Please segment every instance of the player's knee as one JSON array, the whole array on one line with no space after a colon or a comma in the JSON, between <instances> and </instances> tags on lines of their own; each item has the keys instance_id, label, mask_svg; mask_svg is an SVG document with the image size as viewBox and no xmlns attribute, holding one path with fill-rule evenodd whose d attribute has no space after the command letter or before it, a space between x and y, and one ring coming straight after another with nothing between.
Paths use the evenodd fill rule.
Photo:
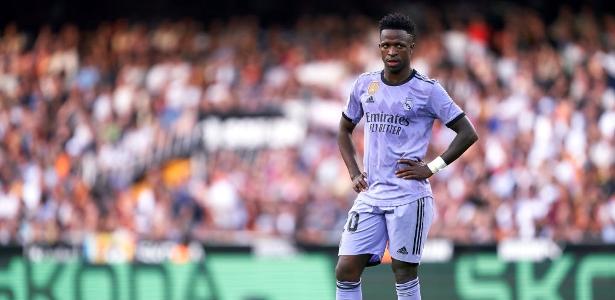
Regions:
<instances>
[{"instance_id":1,"label":"player's knee","mask_svg":"<svg viewBox=\"0 0 615 300\"><path fill-rule=\"evenodd\" d=\"M362 271L362 268L350 262L344 261L338 261L335 271L336 275L336 279L339 281L359 282Z\"/></svg>"},{"instance_id":2,"label":"player's knee","mask_svg":"<svg viewBox=\"0 0 615 300\"><path fill-rule=\"evenodd\" d=\"M397 283L404 283L414 279L417 277L418 265L419 264L415 264L399 262L392 264L392 269Z\"/></svg>"}]
</instances>

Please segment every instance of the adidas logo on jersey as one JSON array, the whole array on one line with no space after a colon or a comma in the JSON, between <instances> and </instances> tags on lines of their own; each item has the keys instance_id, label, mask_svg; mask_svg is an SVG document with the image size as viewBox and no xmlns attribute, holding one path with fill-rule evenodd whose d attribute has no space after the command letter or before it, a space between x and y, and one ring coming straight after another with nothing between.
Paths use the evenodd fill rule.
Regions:
<instances>
[{"instance_id":1,"label":"adidas logo on jersey","mask_svg":"<svg viewBox=\"0 0 615 300\"><path fill-rule=\"evenodd\" d=\"M405 255L409 254L408 253L406 248L405 246L403 247L398 250L397 249L397 253Z\"/></svg>"},{"instance_id":2,"label":"adidas logo on jersey","mask_svg":"<svg viewBox=\"0 0 615 300\"><path fill-rule=\"evenodd\" d=\"M373 96L369 96L365 102L368 103L373 103L375 102Z\"/></svg>"}]
</instances>

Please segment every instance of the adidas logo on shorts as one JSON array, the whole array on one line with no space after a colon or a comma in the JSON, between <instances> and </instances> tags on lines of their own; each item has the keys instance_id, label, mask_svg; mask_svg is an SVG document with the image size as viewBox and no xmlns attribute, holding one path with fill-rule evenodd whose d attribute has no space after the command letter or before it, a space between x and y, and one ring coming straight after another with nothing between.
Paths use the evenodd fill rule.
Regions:
<instances>
[{"instance_id":1,"label":"adidas logo on shorts","mask_svg":"<svg viewBox=\"0 0 615 300\"><path fill-rule=\"evenodd\" d=\"M403 247L398 250L397 249L397 253L405 255L409 254L408 253L406 248L405 246Z\"/></svg>"}]
</instances>

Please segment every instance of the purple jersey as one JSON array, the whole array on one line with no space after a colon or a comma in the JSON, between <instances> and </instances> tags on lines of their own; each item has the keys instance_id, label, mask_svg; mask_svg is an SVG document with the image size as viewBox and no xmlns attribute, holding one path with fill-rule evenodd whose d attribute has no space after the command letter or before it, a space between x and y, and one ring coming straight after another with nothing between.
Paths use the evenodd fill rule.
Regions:
<instances>
[{"instance_id":1,"label":"purple jersey","mask_svg":"<svg viewBox=\"0 0 615 300\"><path fill-rule=\"evenodd\" d=\"M414 160L423 159L426 153L431 135L434 120L438 119L448 126L464 116L463 112L438 82L427 78L413 70L407 81L394 85L385 80L382 71L362 74L355 82L342 116L356 124L365 116L364 139L365 143L364 164L367 174L368 190L359 194L358 199L375 206L395 206L409 203L426 196L433 196L428 180L407 180L395 177L395 172L398 167L397 160L404 158Z\"/></svg>"}]
</instances>

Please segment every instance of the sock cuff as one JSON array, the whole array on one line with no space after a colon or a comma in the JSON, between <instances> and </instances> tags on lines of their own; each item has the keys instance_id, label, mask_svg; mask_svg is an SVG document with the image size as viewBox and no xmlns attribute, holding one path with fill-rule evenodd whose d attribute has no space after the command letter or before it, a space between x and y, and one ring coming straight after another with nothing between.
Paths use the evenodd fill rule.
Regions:
<instances>
[{"instance_id":1,"label":"sock cuff","mask_svg":"<svg viewBox=\"0 0 615 300\"><path fill-rule=\"evenodd\" d=\"M341 281L336 281L337 288L344 290L351 290L359 288L361 284L361 280L357 281L359 282Z\"/></svg>"},{"instance_id":2,"label":"sock cuff","mask_svg":"<svg viewBox=\"0 0 615 300\"><path fill-rule=\"evenodd\" d=\"M396 283L396 287L413 287L419 284L419 279L418 277L414 279L404 283Z\"/></svg>"},{"instance_id":3,"label":"sock cuff","mask_svg":"<svg viewBox=\"0 0 615 300\"><path fill-rule=\"evenodd\" d=\"M396 283L396 289L399 296L410 296L414 295L416 290L418 290L420 285L418 277L413 280L403 283L400 284Z\"/></svg>"}]
</instances>

